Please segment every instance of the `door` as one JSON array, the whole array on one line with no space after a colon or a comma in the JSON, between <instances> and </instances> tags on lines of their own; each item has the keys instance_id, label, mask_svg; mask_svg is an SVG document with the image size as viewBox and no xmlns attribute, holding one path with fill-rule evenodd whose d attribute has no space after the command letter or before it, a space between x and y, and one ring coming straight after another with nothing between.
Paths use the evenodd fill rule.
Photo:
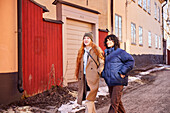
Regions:
<instances>
[{"instance_id":1,"label":"door","mask_svg":"<svg viewBox=\"0 0 170 113\"><path fill-rule=\"evenodd\" d=\"M65 49L66 55L66 59L65 59L67 63L66 64L66 74L67 82L72 82L76 81L75 75L73 74L75 74L76 60L78 51L81 46L82 40L83 40L83 36L85 32L92 32L92 24L84 22L74 20L70 19L67 19L67 29L66 27L67 32L66 39L66 43L67 45Z\"/></svg>"}]
</instances>

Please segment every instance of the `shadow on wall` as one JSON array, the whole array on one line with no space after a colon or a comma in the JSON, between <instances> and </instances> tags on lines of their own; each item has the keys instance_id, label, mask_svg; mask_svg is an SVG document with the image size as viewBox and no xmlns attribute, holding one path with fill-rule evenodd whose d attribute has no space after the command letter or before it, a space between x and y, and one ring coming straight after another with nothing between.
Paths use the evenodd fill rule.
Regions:
<instances>
[{"instance_id":1,"label":"shadow on wall","mask_svg":"<svg viewBox=\"0 0 170 113\"><path fill-rule=\"evenodd\" d=\"M140 66L144 66L150 64L163 64L163 55L157 55L147 54L144 54L140 55L132 55L135 60L135 66L140 67Z\"/></svg>"}]
</instances>

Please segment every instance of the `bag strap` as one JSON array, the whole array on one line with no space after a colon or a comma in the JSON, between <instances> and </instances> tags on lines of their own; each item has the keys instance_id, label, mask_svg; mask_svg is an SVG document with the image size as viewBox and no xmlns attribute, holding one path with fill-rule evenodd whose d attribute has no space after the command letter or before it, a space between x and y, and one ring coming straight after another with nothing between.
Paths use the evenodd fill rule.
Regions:
<instances>
[{"instance_id":1,"label":"bag strap","mask_svg":"<svg viewBox=\"0 0 170 113\"><path fill-rule=\"evenodd\" d=\"M99 66L97 63L88 51L87 52L92 59L95 63L98 68Z\"/></svg>"}]
</instances>

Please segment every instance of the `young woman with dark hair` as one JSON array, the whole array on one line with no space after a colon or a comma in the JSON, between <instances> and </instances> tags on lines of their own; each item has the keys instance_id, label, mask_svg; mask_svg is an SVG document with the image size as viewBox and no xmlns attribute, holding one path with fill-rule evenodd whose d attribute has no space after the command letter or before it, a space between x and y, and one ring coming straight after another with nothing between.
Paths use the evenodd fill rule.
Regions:
<instances>
[{"instance_id":1,"label":"young woman with dark hair","mask_svg":"<svg viewBox=\"0 0 170 113\"><path fill-rule=\"evenodd\" d=\"M134 60L132 56L125 51L121 49L120 48L119 40L118 39L115 35L111 34L106 37L104 41L104 45L106 46L105 53L105 64L104 69L102 73L102 77L104 78L107 85L108 85L110 97L111 99L111 105L109 111L109 113L125 113L125 110L122 103L121 99L123 88L124 85L125 87L128 83L128 78L127 73L133 68L134 64Z\"/></svg>"},{"instance_id":2,"label":"young woman with dark hair","mask_svg":"<svg viewBox=\"0 0 170 113\"><path fill-rule=\"evenodd\" d=\"M85 33L83 37L83 40L82 45L78 52L77 58L75 75L78 80L79 87L78 90L78 97L77 102L78 104L82 104L82 100L86 100L86 113L96 113L94 101L95 101L97 93L99 86L99 80L100 76L99 76L103 70L104 66L104 58L102 50L97 46L93 43L93 37L92 33Z\"/></svg>"}]
</instances>

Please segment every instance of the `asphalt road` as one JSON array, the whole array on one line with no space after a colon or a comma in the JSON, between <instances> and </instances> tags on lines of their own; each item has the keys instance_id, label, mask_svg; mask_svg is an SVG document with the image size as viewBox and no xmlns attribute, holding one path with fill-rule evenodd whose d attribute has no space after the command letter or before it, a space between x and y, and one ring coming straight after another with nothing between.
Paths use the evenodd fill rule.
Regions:
<instances>
[{"instance_id":1,"label":"asphalt road","mask_svg":"<svg viewBox=\"0 0 170 113\"><path fill-rule=\"evenodd\" d=\"M161 71L152 73L146 77L145 84L144 82L138 81L139 82L138 85L134 85L134 86L129 89L131 90L127 92L122 96L122 100L126 111L126 113L170 113L170 68L168 68ZM108 109L109 109L109 105L101 108L97 109L97 113L107 113ZM148 77L155 78L147 82Z\"/></svg>"}]
</instances>

